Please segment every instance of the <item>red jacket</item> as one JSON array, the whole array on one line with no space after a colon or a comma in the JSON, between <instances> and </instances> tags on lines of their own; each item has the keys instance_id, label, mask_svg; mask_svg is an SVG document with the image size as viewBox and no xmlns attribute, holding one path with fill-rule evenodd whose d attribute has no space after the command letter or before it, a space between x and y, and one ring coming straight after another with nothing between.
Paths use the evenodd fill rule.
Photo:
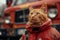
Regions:
<instances>
[{"instance_id":1,"label":"red jacket","mask_svg":"<svg viewBox=\"0 0 60 40\"><path fill-rule=\"evenodd\" d=\"M28 32L29 36L28 35L28 40L58 40L59 39L60 40L59 37L60 39L60 33L54 28L50 26L50 22L51 23L49 19L47 22L42 25L42 27L40 27L38 31L32 31L32 27L27 27ZM22 40L25 40L26 36L24 34L22 37Z\"/></svg>"}]
</instances>

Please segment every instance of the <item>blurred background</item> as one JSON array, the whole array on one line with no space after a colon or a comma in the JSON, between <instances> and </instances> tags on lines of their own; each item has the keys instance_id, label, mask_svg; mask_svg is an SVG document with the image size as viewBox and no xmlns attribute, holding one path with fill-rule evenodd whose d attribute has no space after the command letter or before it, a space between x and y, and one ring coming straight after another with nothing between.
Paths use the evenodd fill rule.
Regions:
<instances>
[{"instance_id":1,"label":"blurred background","mask_svg":"<svg viewBox=\"0 0 60 40\"><path fill-rule=\"evenodd\" d=\"M22 35L22 34L28 35L28 31L25 29L26 24L28 20L29 8L28 6L32 6L33 8L40 8L42 3L43 4L44 2L47 3L46 9L48 13L47 13L48 16L52 20L52 25L51 26L55 27L60 32L60 0L0 0L0 40L19 40ZM27 6L27 5L29 5Z\"/></svg>"}]
</instances>

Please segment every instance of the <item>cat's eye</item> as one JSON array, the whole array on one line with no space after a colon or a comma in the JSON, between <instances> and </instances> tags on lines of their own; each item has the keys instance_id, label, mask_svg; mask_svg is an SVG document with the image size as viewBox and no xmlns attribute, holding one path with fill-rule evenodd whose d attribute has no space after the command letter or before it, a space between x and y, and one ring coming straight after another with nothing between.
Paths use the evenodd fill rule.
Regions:
<instances>
[{"instance_id":1,"label":"cat's eye","mask_svg":"<svg viewBox=\"0 0 60 40\"><path fill-rule=\"evenodd\" d=\"M37 12L37 14L41 14L39 13Z\"/></svg>"},{"instance_id":2,"label":"cat's eye","mask_svg":"<svg viewBox=\"0 0 60 40\"><path fill-rule=\"evenodd\" d=\"M32 12L31 15L33 14Z\"/></svg>"}]
</instances>

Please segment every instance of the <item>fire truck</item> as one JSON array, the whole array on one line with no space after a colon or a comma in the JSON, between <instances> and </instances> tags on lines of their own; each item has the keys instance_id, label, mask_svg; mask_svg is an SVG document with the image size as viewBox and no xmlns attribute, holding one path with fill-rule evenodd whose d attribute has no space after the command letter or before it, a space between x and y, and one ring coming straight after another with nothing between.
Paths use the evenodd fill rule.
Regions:
<instances>
[{"instance_id":1,"label":"fire truck","mask_svg":"<svg viewBox=\"0 0 60 40\"><path fill-rule=\"evenodd\" d=\"M5 29L11 29L9 28L13 29L17 29L16 30L16 34L21 35L19 34L24 34L25 30L26 31L25 27L27 22L28 22L28 15L30 11L29 12L29 7L38 8L40 8L43 3L47 3L46 8L48 17L51 19L53 24L51 25L57 28L60 33L60 0L47 0L49 1L45 0L39 0L37 1L29 2L23 3L19 5L16 5L16 3L13 7L11 4L8 4L8 6L4 11L4 27ZM11 32L12 34L12 31L10 30ZM14 30L13 31L15 32ZM9 31L9 33L10 33L10 32Z\"/></svg>"},{"instance_id":2,"label":"fire truck","mask_svg":"<svg viewBox=\"0 0 60 40\"><path fill-rule=\"evenodd\" d=\"M23 1L23 0L7 0L7 8L4 10L4 16L2 17L2 15L0 15L0 39L3 39L4 40L6 39L6 40L13 40L14 39L14 40L18 40L21 37L22 34L27 34L27 30L25 28L27 22L28 22L28 15L30 11L29 9L30 7L33 7L33 8L40 8L42 4L46 3L47 5L46 5L47 15L52 20L52 26L57 28L56 28L60 32L60 0L25 0ZM4 6L2 6L3 8ZM1 21L1 20L3 20ZM3 11L2 11L3 12ZM2 14L3 14L3 13ZM3 25L2 24L3 24ZM3 26L3 27L2 27Z\"/></svg>"}]
</instances>

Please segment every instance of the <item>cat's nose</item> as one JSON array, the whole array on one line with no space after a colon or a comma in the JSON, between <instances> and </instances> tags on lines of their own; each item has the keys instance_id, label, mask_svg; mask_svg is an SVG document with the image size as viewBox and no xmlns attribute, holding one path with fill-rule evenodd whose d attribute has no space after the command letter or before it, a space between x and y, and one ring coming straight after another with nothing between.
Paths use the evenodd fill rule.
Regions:
<instances>
[{"instance_id":1,"label":"cat's nose","mask_svg":"<svg viewBox=\"0 0 60 40\"><path fill-rule=\"evenodd\" d=\"M34 17L34 15L31 16Z\"/></svg>"}]
</instances>

